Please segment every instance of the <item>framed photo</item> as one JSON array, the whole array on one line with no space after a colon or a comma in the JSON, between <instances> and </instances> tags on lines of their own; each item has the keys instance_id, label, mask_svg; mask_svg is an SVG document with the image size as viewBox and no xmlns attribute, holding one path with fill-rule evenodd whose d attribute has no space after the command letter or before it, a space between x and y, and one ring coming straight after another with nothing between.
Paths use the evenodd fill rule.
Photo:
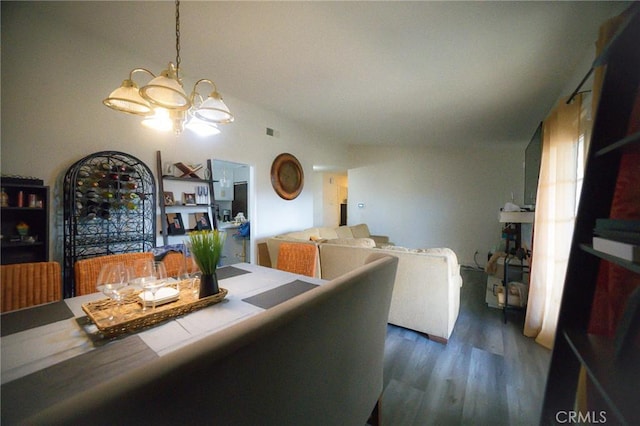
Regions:
<instances>
[{"instance_id":1,"label":"framed photo","mask_svg":"<svg viewBox=\"0 0 640 426\"><path fill-rule=\"evenodd\" d=\"M183 197L184 205L196 205L196 200L195 193L183 193Z\"/></svg>"},{"instance_id":2,"label":"framed photo","mask_svg":"<svg viewBox=\"0 0 640 426\"><path fill-rule=\"evenodd\" d=\"M181 213L167 213L166 215L167 227L169 235L181 235L185 234L185 230L184 225L182 219Z\"/></svg>"},{"instance_id":3,"label":"framed photo","mask_svg":"<svg viewBox=\"0 0 640 426\"><path fill-rule=\"evenodd\" d=\"M174 197L173 192L165 192L163 193L164 199L164 205L167 206L171 206L175 205L175 201Z\"/></svg>"},{"instance_id":4,"label":"framed photo","mask_svg":"<svg viewBox=\"0 0 640 426\"><path fill-rule=\"evenodd\" d=\"M199 213L194 213L196 221L196 229L199 230L211 230L212 228L208 213L206 212L201 212Z\"/></svg>"}]
</instances>

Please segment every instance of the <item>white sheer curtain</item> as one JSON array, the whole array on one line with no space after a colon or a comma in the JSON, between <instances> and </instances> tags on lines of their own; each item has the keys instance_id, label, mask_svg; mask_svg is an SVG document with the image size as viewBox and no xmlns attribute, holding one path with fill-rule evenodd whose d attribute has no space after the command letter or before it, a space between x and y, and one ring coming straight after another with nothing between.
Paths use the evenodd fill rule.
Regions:
<instances>
[{"instance_id":1,"label":"white sheer curtain","mask_svg":"<svg viewBox=\"0 0 640 426\"><path fill-rule=\"evenodd\" d=\"M541 167L537 195L529 296L524 331L525 336L536 337L536 342L548 348L552 348L554 339L575 219L577 194L579 190L582 176L578 176L579 150L583 149L584 131L581 132L581 112L582 96L578 94L569 105L563 99L543 123L543 137Z\"/></svg>"}]
</instances>

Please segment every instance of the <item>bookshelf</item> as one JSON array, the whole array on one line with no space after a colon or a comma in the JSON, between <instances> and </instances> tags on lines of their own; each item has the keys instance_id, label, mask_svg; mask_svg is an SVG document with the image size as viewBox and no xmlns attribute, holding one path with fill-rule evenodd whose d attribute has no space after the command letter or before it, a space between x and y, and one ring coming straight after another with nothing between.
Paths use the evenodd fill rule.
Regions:
<instances>
[{"instance_id":1,"label":"bookshelf","mask_svg":"<svg viewBox=\"0 0 640 426\"><path fill-rule=\"evenodd\" d=\"M629 16L595 62L594 66L607 65L594 124L581 197L570 254L553 351L547 381L540 424L562 424L559 413L575 412L578 406L582 415L613 424L640 424L640 394L636 391L640 380L640 349L638 341L640 286L630 289L615 288L616 294L625 294L625 300L615 300L623 309L613 335L601 333L596 334L591 331L594 301L598 296L598 282L603 279L601 268L619 268L633 282L640 282L640 264L593 248L594 228L611 217L621 164L640 151L640 134L633 130L632 120L637 120L637 113L633 113L638 101L640 82L640 50L637 46L640 39L640 7L636 3L628 10ZM622 284L607 274L609 287ZM637 179L626 183L636 188L640 183ZM640 217L624 217L636 222ZM629 211L640 211L637 205ZM630 175L638 177L636 163L636 172Z\"/></svg>"}]
</instances>

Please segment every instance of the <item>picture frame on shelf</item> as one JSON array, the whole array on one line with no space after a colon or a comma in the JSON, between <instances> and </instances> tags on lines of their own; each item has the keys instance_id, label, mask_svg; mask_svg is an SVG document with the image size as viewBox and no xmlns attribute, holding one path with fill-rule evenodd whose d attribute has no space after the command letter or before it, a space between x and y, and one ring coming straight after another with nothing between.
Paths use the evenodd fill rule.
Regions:
<instances>
[{"instance_id":1,"label":"picture frame on shelf","mask_svg":"<svg viewBox=\"0 0 640 426\"><path fill-rule=\"evenodd\" d=\"M163 193L164 201L164 205L167 206L171 206L175 205L175 201L173 192L165 192Z\"/></svg>"},{"instance_id":2,"label":"picture frame on shelf","mask_svg":"<svg viewBox=\"0 0 640 426\"><path fill-rule=\"evenodd\" d=\"M211 222L209 216L207 212L200 212L198 213L194 213L195 219L196 224L195 229L200 230L210 230L212 229Z\"/></svg>"},{"instance_id":3,"label":"picture frame on shelf","mask_svg":"<svg viewBox=\"0 0 640 426\"><path fill-rule=\"evenodd\" d=\"M166 213L167 229L169 235L185 235L185 230L183 222L181 213Z\"/></svg>"},{"instance_id":4,"label":"picture frame on shelf","mask_svg":"<svg viewBox=\"0 0 640 426\"><path fill-rule=\"evenodd\" d=\"M197 205L195 193L183 193L183 201L184 205L189 206L193 206Z\"/></svg>"}]
</instances>

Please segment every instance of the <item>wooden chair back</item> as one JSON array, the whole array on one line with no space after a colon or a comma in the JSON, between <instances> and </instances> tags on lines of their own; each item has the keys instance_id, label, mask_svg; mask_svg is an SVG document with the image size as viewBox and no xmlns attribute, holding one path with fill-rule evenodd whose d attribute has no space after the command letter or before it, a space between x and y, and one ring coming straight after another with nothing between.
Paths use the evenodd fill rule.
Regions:
<instances>
[{"instance_id":1,"label":"wooden chair back","mask_svg":"<svg viewBox=\"0 0 640 426\"><path fill-rule=\"evenodd\" d=\"M0 266L1 274L0 286L1 290L1 312L5 312L51 302L62 300L61 268L59 262L39 262L4 265Z\"/></svg>"}]
</instances>

